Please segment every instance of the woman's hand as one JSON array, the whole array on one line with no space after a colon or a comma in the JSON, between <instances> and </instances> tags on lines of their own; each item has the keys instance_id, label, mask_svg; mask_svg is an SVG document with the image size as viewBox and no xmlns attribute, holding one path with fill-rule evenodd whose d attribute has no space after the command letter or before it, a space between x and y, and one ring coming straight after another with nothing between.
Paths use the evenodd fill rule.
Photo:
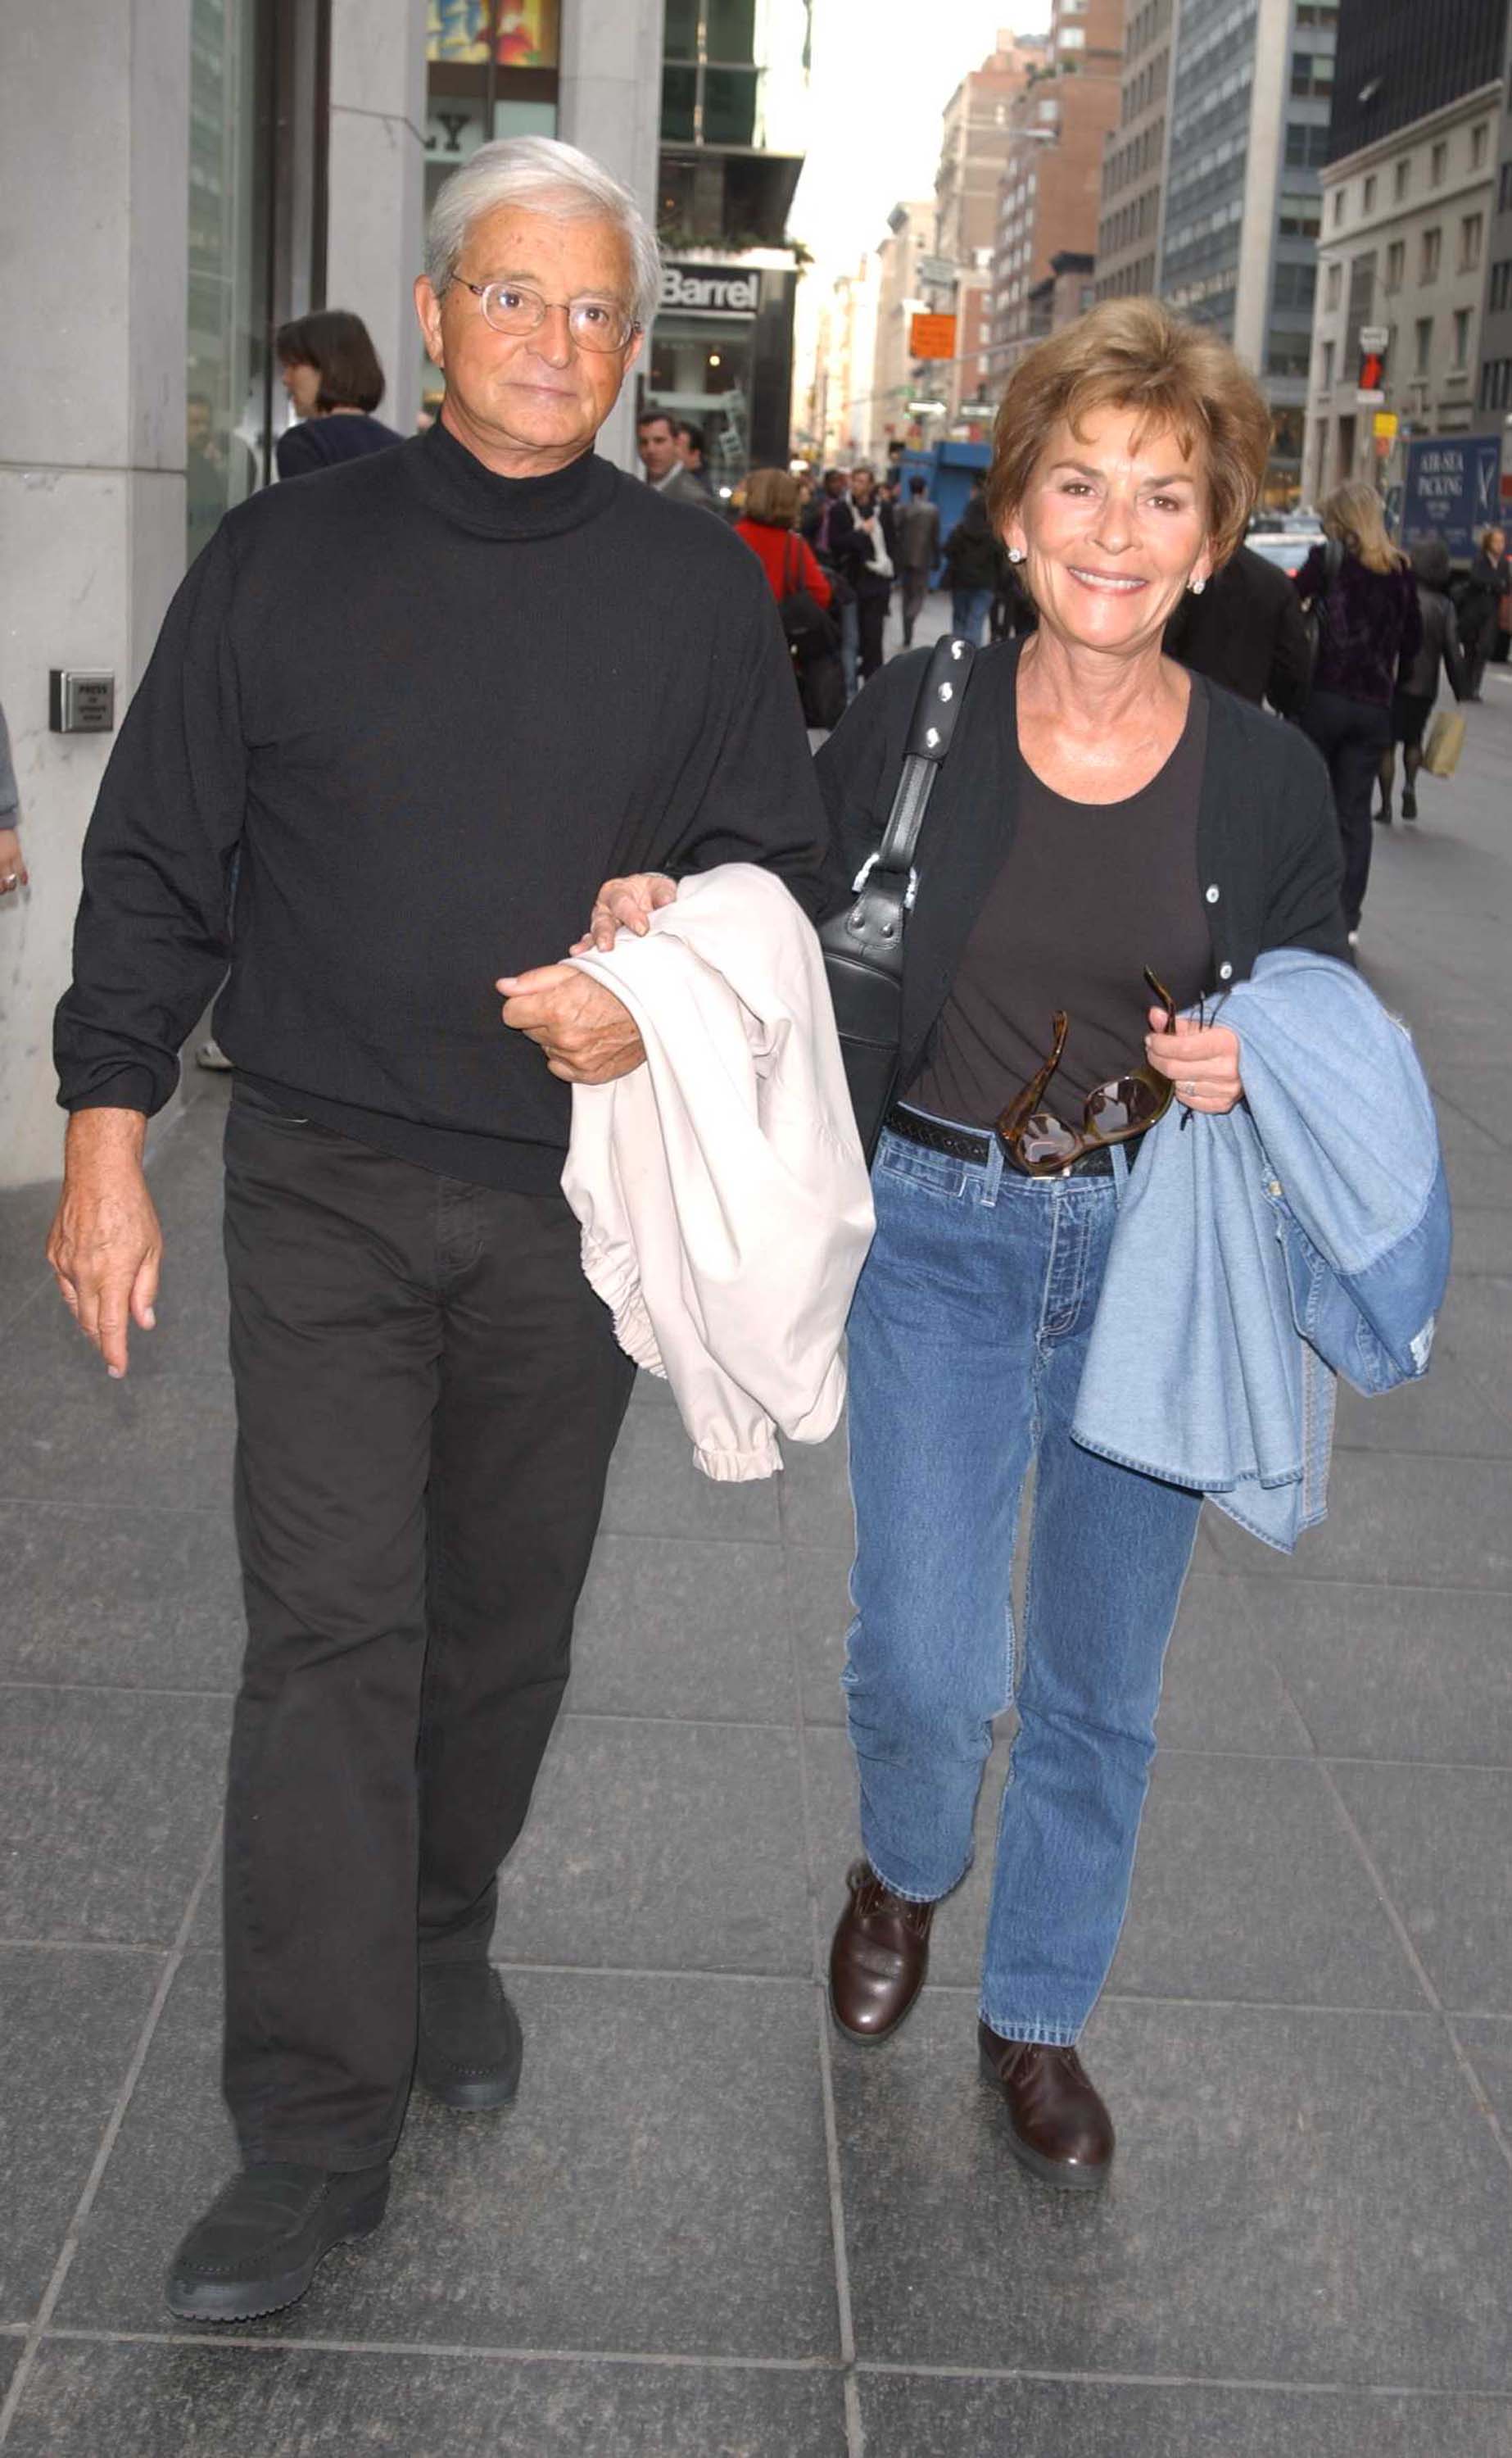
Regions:
<instances>
[{"instance_id":1,"label":"woman's hand","mask_svg":"<svg viewBox=\"0 0 1512 2458\"><path fill-rule=\"evenodd\" d=\"M17 832L13 827L0 824L0 897L14 893L29 884L29 874Z\"/></svg>"},{"instance_id":2,"label":"woman's hand","mask_svg":"<svg viewBox=\"0 0 1512 2458\"><path fill-rule=\"evenodd\" d=\"M1173 1032L1165 1031L1166 1010L1152 1007L1149 1013L1153 1030L1146 1036L1146 1054L1150 1067L1174 1083L1177 1097L1191 1110L1218 1115L1232 1111L1244 1094L1239 1070L1239 1040L1234 1031L1223 1026L1200 1026L1191 1019L1177 1016Z\"/></svg>"},{"instance_id":3,"label":"woman's hand","mask_svg":"<svg viewBox=\"0 0 1512 2458\"><path fill-rule=\"evenodd\" d=\"M613 948L617 928L624 927L640 936L647 935L651 912L676 901L677 884L664 873L634 874L604 883L595 898L589 931L570 948L569 954L581 955L591 950L608 951Z\"/></svg>"}]
</instances>

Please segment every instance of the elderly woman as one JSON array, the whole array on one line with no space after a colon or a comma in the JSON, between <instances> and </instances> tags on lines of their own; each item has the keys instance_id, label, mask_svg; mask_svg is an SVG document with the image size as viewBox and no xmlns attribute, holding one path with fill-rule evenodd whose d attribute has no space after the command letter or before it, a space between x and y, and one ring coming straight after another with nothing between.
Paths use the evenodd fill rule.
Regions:
<instances>
[{"instance_id":1,"label":"elderly woman","mask_svg":"<svg viewBox=\"0 0 1512 2458\"><path fill-rule=\"evenodd\" d=\"M905 940L903 1097L890 1112L873 1173L879 1228L851 1315L851 1462L859 1537L845 1689L860 1779L861 1844L830 1961L833 2016L854 2041L878 2042L898 2029L925 1978L932 1908L964 1875L993 1718L1012 1702L1019 1723L1001 1818L982 1978L980 2052L1005 2106L1007 2144L1033 2175L1060 2187L1096 2187L1113 2156L1113 2124L1076 2051L1111 1963L1128 1899L1166 1652L1197 1526L1200 1497L1076 1447L1068 1431L1125 1170L1138 1167L1138 1135L1172 1097L1196 1112L1226 1113L1243 1094L1235 1034L1177 1013L1248 975L1262 950L1293 946L1343 954L1336 835L1318 756L1302 737L1164 656L1165 624L1240 541L1267 456L1269 419L1256 386L1223 343L1146 299L1107 302L1028 353L999 410L987 499L992 522L1040 611L1036 634L980 654L922 837L917 899ZM876 845L892 800L922 664L898 658L860 698L818 757L822 789L853 873ZM1009 1587L1021 1492L1031 1467L1036 1475L1025 1614L1015 1633Z\"/></svg>"}]
</instances>

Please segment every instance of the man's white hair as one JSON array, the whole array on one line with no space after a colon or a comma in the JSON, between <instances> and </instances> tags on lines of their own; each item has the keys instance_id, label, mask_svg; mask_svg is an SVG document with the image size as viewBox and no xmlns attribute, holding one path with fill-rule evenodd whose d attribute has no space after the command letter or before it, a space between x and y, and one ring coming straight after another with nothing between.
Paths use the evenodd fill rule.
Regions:
<instances>
[{"instance_id":1,"label":"man's white hair","mask_svg":"<svg viewBox=\"0 0 1512 2458\"><path fill-rule=\"evenodd\" d=\"M657 240L629 190L583 152L560 140L529 135L487 143L440 188L428 222L425 273L438 298L451 282L471 227L478 219L505 205L555 212L567 219L609 219L623 233L631 257L632 291L631 310L638 325L649 324L660 296L661 261Z\"/></svg>"}]
</instances>

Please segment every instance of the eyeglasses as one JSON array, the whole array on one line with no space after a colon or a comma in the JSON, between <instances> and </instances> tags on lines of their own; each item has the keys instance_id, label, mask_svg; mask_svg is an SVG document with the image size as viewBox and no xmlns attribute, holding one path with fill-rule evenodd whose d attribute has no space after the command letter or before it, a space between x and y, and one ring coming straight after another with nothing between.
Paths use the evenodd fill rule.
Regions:
<instances>
[{"instance_id":1,"label":"eyeglasses","mask_svg":"<svg viewBox=\"0 0 1512 2458\"><path fill-rule=\"evenodd\" d=\"M1173 1082L1144 1066L1094 1088L1086 1098L1081 1130L1071 1128L1039 1106L1061 1061L1068 1030L1067 1013L1057 1010L1053 1017L1054 1039L1050 1057L998 1118L996 1130L1011 1161L1027 1175L1050 1176L1065 1170L1090 1151L1132 1139L1159 1120L1173 1098ZM1143 978L1166 1010L1166 1031L1175 1031L1176 1009L1171 994L1147 967Z\"/></svg>"},{"instance_id":2,"label":"eyeglasses","mask_svg":"<svg viewBox=\"0 0 1512 2458\"><path fill-rule=\"evenodd\" d=\"M611 302L588 297L566 302L549 302L533 290L503 280L480 284L458 276L457 280L480 301L484 317L493 330L513 336L524 336L540 328L549 307L562 306L567 313L570 332L579 348L611 354L624 348L642 326Z\"/></svg>"}]
</instances>

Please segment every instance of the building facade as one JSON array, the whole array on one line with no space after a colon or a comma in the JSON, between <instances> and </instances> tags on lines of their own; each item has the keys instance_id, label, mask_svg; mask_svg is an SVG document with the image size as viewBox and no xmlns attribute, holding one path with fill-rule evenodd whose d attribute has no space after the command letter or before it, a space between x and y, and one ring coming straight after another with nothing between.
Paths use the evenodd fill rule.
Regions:
<instances>
[{"instance_id":1,"label":"building facade","mask_svg":"<svg viewBox=\"0 0 1512 2458\"><path fill-rule=\"evenodd\" d=\"M1476 427L1481 314L1496 204L1502 87L1500 80L1473 90L1330 164L1323 174L1323 223L1305 455L1307 489L1315 501L1346 477L1389 478L1396 448L1412 436L1463 434ZM1382 402L1363 403L1357 399L1363 332L1385 335ZM1377 434L1377 416L1395 424Z\"/></svg>"},{"instance_id":2,"label":"building facade","mask_svg":"<svg viewBox=\"0 0 1512 2458\"><path fill-rule=\"evenodd\" d=\"M1044 37L1020 37L1005 31L982 67L962 78L942 113L941 156L936 180L936 254L961 267L975 266L979 254L992 247L998 187L1005 160L1011 106L1032 74L1046 68L1050 53Z\"/></svg>"},{"instance_id":3,"label":"building facade","mask_svg":"<svg viewBox=\"0 0 1512 2458\"><path fill-rule=\"evenodd\" d=\"M1478 424L1486 428L1500 417L1503 427L1502 493L1504 512L1512 508L1512 13L1509 10L1505 52L1502 69L1495 198L1488 240L1487 281L1482 304L1477 395Z\"/></svg>"},{"instance_id":4,"label":"building facade","mask_svg":"<svg viewBox=\"0 0 1512 2458\"><path fill-rule=\"evenodd\" d=\"M1173 22L1178 0L1134 0L1128 12L1118 118L1104 146L1094 290L1098 299L1154 293L1161 248L1173 46Z\"/></svg>"},{"instance_id":5,"label":"building facade","mask_svg":"<svg viewBox=\"0 0 1512 2458\"><path fill-rule=\"evenodd\" d=\"M814 391L807 441L811 453L824 466L847 466L873 456L874 378L879 295L878 260L869 253L853 272L837 278L820 312L816 351Z\"/></svg>"},{"instance_id":6,"label":"building facade","mask_svg":"<svg viewBox=\"0 0 1512 2458\"><path fill-rule=\"evenodd\" d=\"M1273 412L1273 445L1264 500L1274 508L1295 504L1301 493L1305 413L1320 214L1319 173L1328 153L1337 20L1336 0L1181 0L1174 18L1168 139L1156 288L1182 314L1216 325L1257 377Z\"/></svg>"},{"instance_id":7,"label":"building facade","mask_svg":"<svg viewBox=\"0 0 1512 2458\"><path fill-rule=\"evenodd\" d=\"M1056 0L1050 28L1048 62L1030 77L1010 109L1006 162L999 182L993 260L993 345L995 371L1000 386L1033 336L1032 294L1053 274L1054 258L1064 253L1092 257L1097 243L1105 141L1119 118L1124 50L1124 0Z\"/></svg>"},{"instance_id":8,"label":"building facade","mask_svg":"<svg viewBox=\"0 0 1512 2458\"><path fill-rule=\"evenodd\" d=\"M934 254L936 209L933 198L896 204L888 217L887 236L877 248L878 284L870 427L874 456L884 458L889 445L903 445L917 427L907 405L918 396L916 367L910 345L911 318L933 302L926 290L921 260Z\"/></svg>"}]
</instances>

